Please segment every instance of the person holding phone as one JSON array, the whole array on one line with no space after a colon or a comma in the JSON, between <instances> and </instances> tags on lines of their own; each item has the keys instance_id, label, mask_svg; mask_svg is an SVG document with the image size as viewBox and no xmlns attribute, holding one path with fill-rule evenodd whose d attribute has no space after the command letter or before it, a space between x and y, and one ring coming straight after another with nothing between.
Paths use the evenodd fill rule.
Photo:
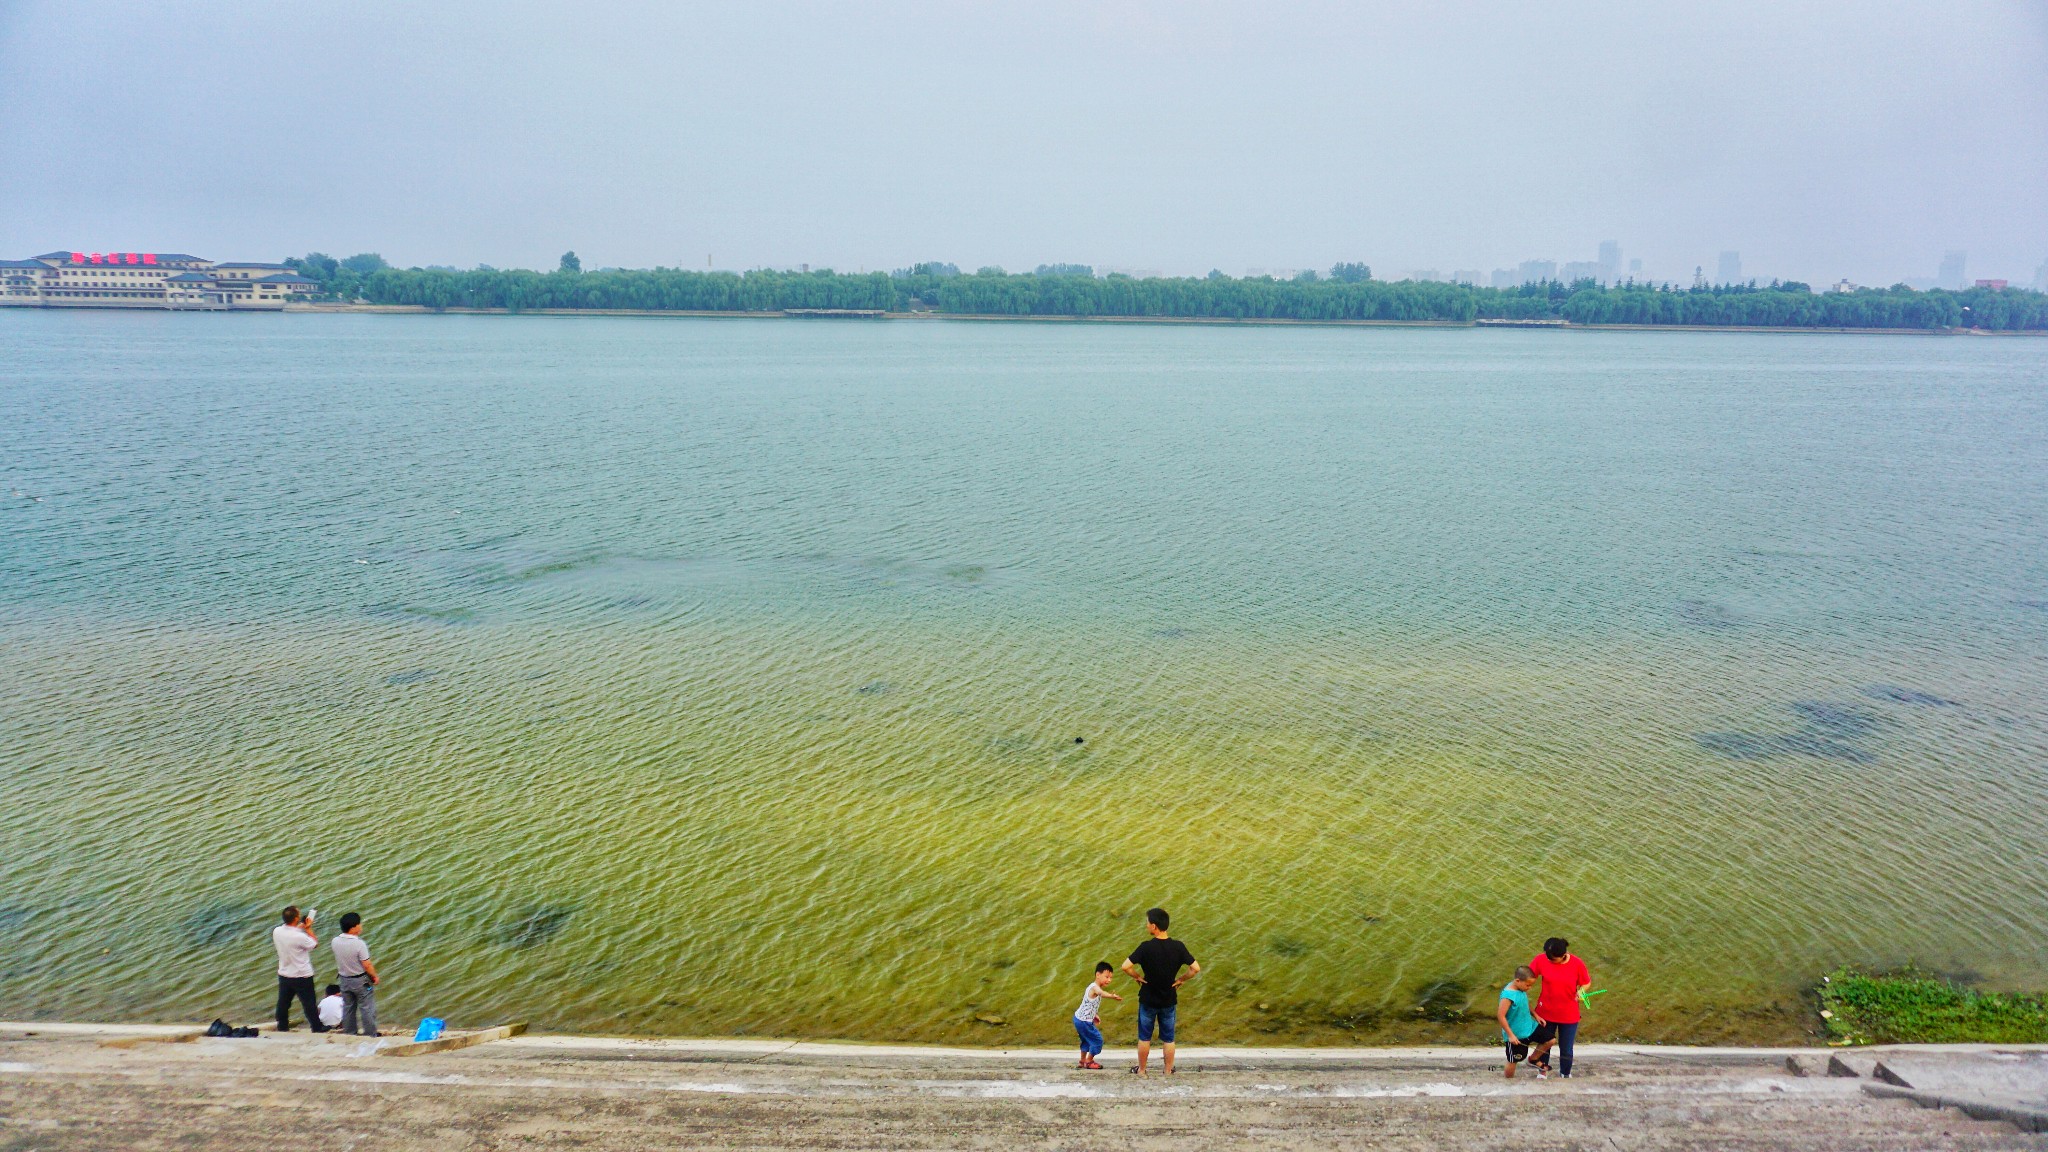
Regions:
<instances>
[{"instance_id":1,"label":"person holding phone","mask_svg":"<svg viewBox=\"0 0 2048 1152\"><path fill-rule=\"evenodd\" d=\"M320 1034L328 1029L319 1019L311 954L317 945L311 916L303 913L295 906L287 906L282 913L282 922L272 933L278 960L278 993L276 1009L276 1023L278 1032L290 1032L289 1010L293 999L297 999L312 1031Z\"/></svg>"}]
</instances>

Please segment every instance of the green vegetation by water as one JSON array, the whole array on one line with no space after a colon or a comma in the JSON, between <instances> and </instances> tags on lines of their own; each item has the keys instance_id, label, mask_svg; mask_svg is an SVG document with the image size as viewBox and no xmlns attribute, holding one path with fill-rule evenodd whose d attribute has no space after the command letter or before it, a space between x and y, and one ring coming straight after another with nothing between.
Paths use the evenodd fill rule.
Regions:
<instances>
[{"instance_id":1,"label":"green vegetation by water","mask_svg":"<svg viewBox=\"0 0 2048 1152\"><path fill-rule=\"evenodd\" d=\"M1820 990L1820 1001L1828 1037L1838 1043L2048 1043L2048 1004L2041 996L1985 992L1913 968L1881 973L1845 966L1826 976Z\"/></svg>"},{"instance_id":2,"label":"green vegetation by water","mask_svg":"<svg viewBox=\"0 0 2048 1152\"><path fill-rule=\"evenodd\" d=\"M1214 272L1203 278L1096 277L1084 266L1050 265L1042 272L1012 274L990 267L971 274L950 274L947 266L925 264L894 274L756 270L744 273L672 269L583 271L571 252L554 273L512 269L396 269L371 254L336 261L316 253L292 262L334 299L433 307L714 311L773 311L785 309L871 309L1010 316L1469 322L1480 319L1560 319L1579 324L2021 330L2048 329L2048 294L2013 288L1915 291L1902 285L1820 295L1795 282L1684 289L1655 285L1542 282L1504 289L1440 282L1376 281L1362 264L1339 264L1327 279L1308 273L1294 279L1235 278Z\"/></svg>"}]
</instances>

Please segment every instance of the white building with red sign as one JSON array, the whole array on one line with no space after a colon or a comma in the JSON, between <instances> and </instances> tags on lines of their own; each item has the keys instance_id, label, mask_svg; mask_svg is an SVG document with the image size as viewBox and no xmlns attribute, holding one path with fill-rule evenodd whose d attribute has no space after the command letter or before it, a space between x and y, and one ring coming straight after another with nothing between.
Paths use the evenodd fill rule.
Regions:
<instances>
[{"instance_id":1,"label":"white building with red sign","mask_svg":"<svg viewBox=\"0 0 2048 1152\"><path fill-rule=\"evenodd\" d=\"M281 310L289 298L316 290L317 284L280 263L219 263L182 253L110 253L52 252L26 260L0 260L0 306L131 308L191 310Z\"/></svg>"}]
</instances>

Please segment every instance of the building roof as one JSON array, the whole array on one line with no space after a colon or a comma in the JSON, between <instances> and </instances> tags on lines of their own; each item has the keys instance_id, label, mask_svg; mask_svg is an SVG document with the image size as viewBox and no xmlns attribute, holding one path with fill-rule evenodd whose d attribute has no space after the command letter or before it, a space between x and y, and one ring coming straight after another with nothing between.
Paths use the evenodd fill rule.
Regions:
<instances>
[{"instance_id":1,"label":"building roof","mask_svg":"<svg viewBox=\"0 0 2048 1152\"><path fill-rule=\"evenodd\" d=\"M33 259L40 261L54 261L73 266L113 266L111 262L103 261L101 265L93 265L90 260L81 263L72 261L73 251L43 253ZM204 258L184 253L153 253L158 264L171 263L211 263ZM250 266L272 267L272 265L243 265ZM123 261L121 266L129 266ZM135 267L146 266L139 263Z\"/></svg>"},{"instance_id":2,"label":"building roof","mask_svg":"<svg viewBox=\"0 0 2048 1152\"><path fill-rule=\"evenodd\" d=\"M47 265L37 260L0 260L0 268L46 270Z\"/></svg>"},{"instance_id":3,"label":"building roof","mask_svg":"<svg viewBox=\"0 0 2048 1152\"><path fill-rule=\"evenodd\" d=\"M283 270L290 269L290 265L279 263L245 262L223 262L215 265L216 268L250 269L272 269Z\"/></svg>"},{"instance_id":4,"label":"building roof","mask_svg":"<svg viewBox=\"0 0 2048 1152\"><path fill-rule=\"evenodd\" d=\"M193 272L184 272L167 278L168 283L212 283L215 277Z\"/></svg>"},{"instance_id":5,"label":"building roof","mask_svg":"<svg viewBox=\"0 0 2048 1152\"><path fill-rule=\"evenodd\" d=\"M317 284L317 281L295 273L285 273L258 278L252 282L259 283L292 284Z\"/></svg>"}]
</instances>

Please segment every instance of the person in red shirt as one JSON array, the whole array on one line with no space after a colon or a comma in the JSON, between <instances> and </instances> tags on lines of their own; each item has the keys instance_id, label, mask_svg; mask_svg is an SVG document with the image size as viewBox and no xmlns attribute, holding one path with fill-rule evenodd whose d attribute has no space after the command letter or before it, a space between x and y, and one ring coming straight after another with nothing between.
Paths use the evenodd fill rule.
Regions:
<instances>
[{"instance_id":1,"label":"person in red shirt","mask_svg":"<svg viewBox=\"0 0 2048 1152\"><path fill-rule=\"evenodd\" d=\"M1537 1032L1531 1037L1532 1050L1528 1060L1542 1070L1547 1069L1549 1052L1554 1046L1559 1052L1558 1070L1566 1079L1572 1075L1575 1038L1581 1018L1580 990L1592 983L1584 961L1569 953L1567 939L1554 937L1545 941L1543 953L1530 960L1529 967L1542 982L1535 1013L1540 1022Z\"/></svg>"}]
</instances>

